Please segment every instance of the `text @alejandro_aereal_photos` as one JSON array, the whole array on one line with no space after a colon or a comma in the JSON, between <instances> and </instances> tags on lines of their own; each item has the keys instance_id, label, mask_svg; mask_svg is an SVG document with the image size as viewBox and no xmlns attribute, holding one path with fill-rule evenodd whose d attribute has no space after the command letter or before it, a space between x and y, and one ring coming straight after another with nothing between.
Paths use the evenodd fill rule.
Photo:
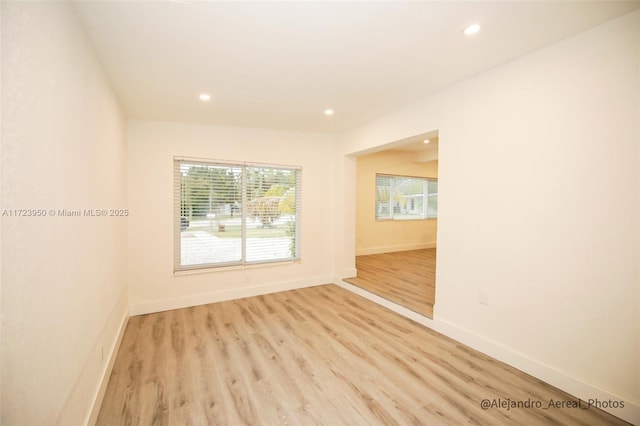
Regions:
<instances>
[{"instance_id":1,"label":"text @alejandro_aereal_photos","mask_svg":"<svg viewBox=\"0 0 640 426\"><path fill-rule=\"evenodd\" d=\"M609 400L591 399L586 400L578 399L558 399L538 400L529 398L523 400L519 400L507 398L485 398L480 403L481 408L485 410L492 409L500 409L504 410L519 409L589 409L596 408L601 409L624 408L625 404L622 400L607 399Z\"/></svg>"},{"instance_id":2,"label":"text @alejandro_aereal_photos","mask_svg":"<svg viewBox=\"0 0 640 426\"><path fill-rule=\"evenodd\" d=\"M78 209L42 208L29 208L21 209L2 209L1 217L22 217L26 218L49 217L128 217L130 213L129 209L113 208L84 208Z\"/></svg>"}]
</instances>

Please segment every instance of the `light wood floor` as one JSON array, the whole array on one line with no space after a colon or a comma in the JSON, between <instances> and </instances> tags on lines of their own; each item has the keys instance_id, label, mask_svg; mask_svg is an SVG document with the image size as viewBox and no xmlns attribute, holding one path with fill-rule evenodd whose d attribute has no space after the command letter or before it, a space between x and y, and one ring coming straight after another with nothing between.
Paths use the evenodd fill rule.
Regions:
<instances>
[{"instance_id":1,"label":"light wood floor","mask_svg":"<svg viewBox=\"0 0 640 426\"><path fill-rule=\"evenodd\" d=\"M479 353L335 285L316 287L135 317L130 318L98 418L98 425L314 425L524 424L625 424L619 420L597 409L572 409L480 408L481 400L526 401L573 400L570 396L527 375Z\"/></svg>"},{"instance_id":2,"label":"light wood floor","mask_svg":"<svg viewBox=\"0 0 640 426\"><path fill-rule=\"evenodd\" d=\"M428 317L432 318L435 299L436 248L358 256L356 258L357 277L343 280Z\"/></svg>"}]
</instances>

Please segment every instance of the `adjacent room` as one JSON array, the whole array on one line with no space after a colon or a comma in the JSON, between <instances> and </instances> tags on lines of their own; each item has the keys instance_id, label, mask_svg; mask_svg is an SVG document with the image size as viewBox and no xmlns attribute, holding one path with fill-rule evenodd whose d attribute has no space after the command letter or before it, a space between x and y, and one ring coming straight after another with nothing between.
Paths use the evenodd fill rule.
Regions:
<instances>
[{"instance_id":1,"label":"adjacent room","mask_svg":"<svg viewBox=\"0 0 640 426\"><path fill-rule=\"evenodd\" d=\"M391 144L380 151L357 156L356 203L356 262L357 276L345 279L345 281L432 319L435 299L437 220L437 199L438 195L437 178L438 132L434 131Z\"/></svg>"},{"instance_id":2,"label":"adjacent room","mask_svg":"<svg viewBox=\"0 0 640 426\"><path fill-rule=\"evenodd\" d=\"M518 1L256 2L171 0L139 1L7 1L0 2L1 66L0 423L4 425L235 424L640 424L640 1Z\"/></svg>"}]
</instances>

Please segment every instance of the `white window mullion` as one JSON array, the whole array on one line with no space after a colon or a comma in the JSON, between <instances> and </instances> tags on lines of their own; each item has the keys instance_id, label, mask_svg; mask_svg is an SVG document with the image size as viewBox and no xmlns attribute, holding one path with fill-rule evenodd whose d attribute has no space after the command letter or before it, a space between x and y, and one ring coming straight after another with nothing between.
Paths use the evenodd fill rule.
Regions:
<instances>
[{"instance_id":1,"label":"white window mullion","mask_svg":"<svg viewBox=\"0 0 640 426\"><path fill-rule=\"evenodd\" d=\"M428 180L425 179L423 182L423 210L422 217L425 219L429 218L428 217L428 211L429 199Z\"/></svg>"},{"instance_id":2,"label":"white window mullion","mask_svg":"<svg viewBox=\"0 0 640 426\"><path fill-rule=\"evenodd\" d=\"M246 166L242 168L241 181L241 209L242 213L241 228L241 257L243 262L246 262L247 257L246 254L246 242L248 213L247 204L247 170Z\"/></svg>"},{"instance_id":3,"label":"white window mullion","mask_svg":"<svg viewBox=\"0 0 640 426\"><path fill-rule=\"evenodd\" d=\"M395 196L394 192L395 186L394 180L390 178L389 189L389 218L393 220L394 214L394 203L393 201Z\"/></svg>"}]
</instances>

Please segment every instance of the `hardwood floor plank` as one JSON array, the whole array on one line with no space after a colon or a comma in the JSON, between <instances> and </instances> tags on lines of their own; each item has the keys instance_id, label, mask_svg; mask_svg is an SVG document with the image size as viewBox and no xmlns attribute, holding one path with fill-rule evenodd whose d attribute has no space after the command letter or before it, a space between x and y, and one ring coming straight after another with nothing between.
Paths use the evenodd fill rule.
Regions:
<instances>
[{"instance_id":1,"label":"hardwood floor plank","mask_svg":"<svg viewBox=\"0 0 640 426\"><path fill-rule=\"evenodd\" d=\"M230 424L230 419L227 413L227 408L231 405L224 398L224 383L222 377L214 366L216 361L221 355L219 348L214 342L211 333L211 319L206 310L199 307L188 308L185 313L186 323L189 327L188 333L189 351L191 360L190 367L195 394L199 396L199 408L204 424Z\"/></svg>"},{"instance_id":2,"label":"hardwood floor plank","mask_svg":"<svg viewBox=\"0 0 640 426\"><path fill-rule=\"evenodd\" d=\"M187 425L344 425L575 424L625 424L620 420L598 409L481 409L480 402L485 399L537 400L573 400L570 396L542 382L334 285L320 286L130 318L97 421L97 425Z\"/></svg>"},{"instance_id":3,"label":"hardwood floor plank","mask_svg":"<svg viewBox=\"0 0 640 426\"><path fill-rule=\"evenodd\" d=\"M435 303L435 285L436 249L434 248L358 256L356 258L357 277L344 279L348 282L430 318L433 318L433 307Z\"/></svg>"}]
</instances>

